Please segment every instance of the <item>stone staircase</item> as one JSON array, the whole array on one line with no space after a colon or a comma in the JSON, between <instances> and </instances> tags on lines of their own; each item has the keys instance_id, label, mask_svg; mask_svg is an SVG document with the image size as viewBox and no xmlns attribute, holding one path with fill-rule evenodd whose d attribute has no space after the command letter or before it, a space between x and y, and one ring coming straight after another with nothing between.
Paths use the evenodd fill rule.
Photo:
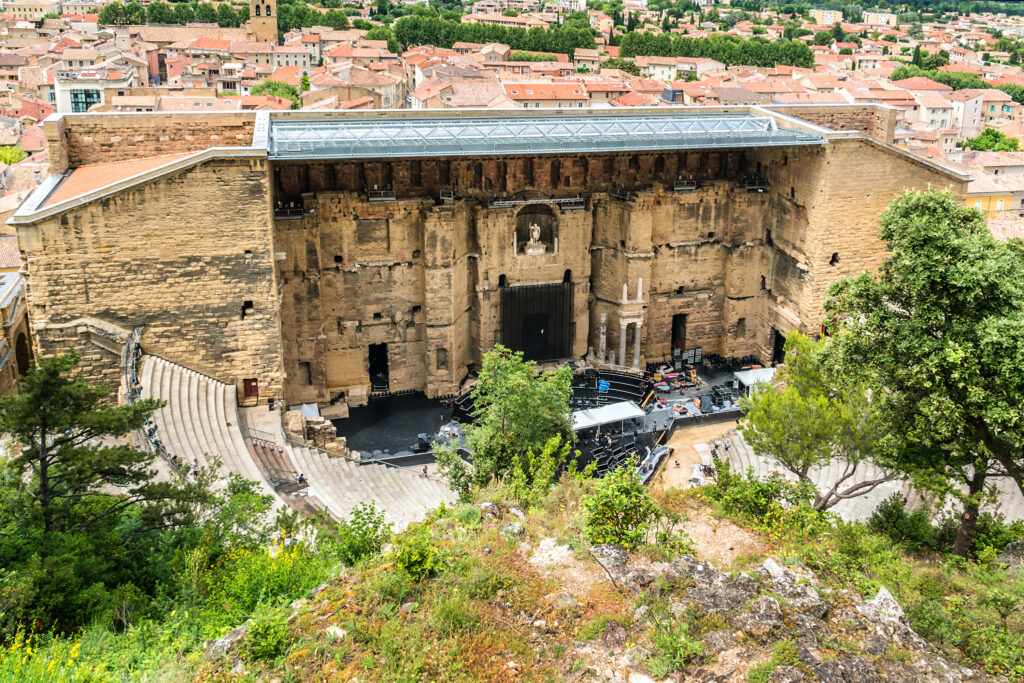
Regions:
<instances>
[{"instance_id":1,"label":"stone staircase","mask_svg":"<svg viewBox=\"0 0 1024 683\"><path fill-rule=\"evenodd\" d=\"M270 469L288 472L297 472L289 453L283 446L259 439L246 438L245 442L252 457L263 471ZM279 486L277 494L294 509L307 515L316 515L323 511L329 512L321 500L310 493L308 488L298 491L283 491Z\"/></svg>"},{"instance_id":2,"label":"stone staircase","mask_svg":"<svg viewBox=\"0 0 1024 683\"><path fill-rule=\"evenodd\" d=\"M309 481L311 494L325 503L331 514L338 518L347 519L355 506L360 503L372 502L379 508L384 510L386 519L398 531L419 520L441 505L453 503L457 499L445 482L434 476L425 479L419 471L376 464L361 465L342 458L331 458L324 451L290 444L289 449L297 470L303 473Z\"/></svg>"},{"instance_id":3,"label":"stone staircase","mask_svg":"<svg viewBox=\"0 0 1024 683\"><path fill-rule=\"evenodd\" d=\"M253 459L244 441L239 425L234 387L158 357L147 355L142 358L142 397L162 399L167 404L155 412L153 418L158 428L157 435L163 443L169 455L177 455L183 469L187 469L197 459L202 467L210 464L209 456L219 456L222 462L220 470L223 475L233 473L259 483L262 492L279 499L262 475L261 469Z\"/></svg>"}]
</instances>

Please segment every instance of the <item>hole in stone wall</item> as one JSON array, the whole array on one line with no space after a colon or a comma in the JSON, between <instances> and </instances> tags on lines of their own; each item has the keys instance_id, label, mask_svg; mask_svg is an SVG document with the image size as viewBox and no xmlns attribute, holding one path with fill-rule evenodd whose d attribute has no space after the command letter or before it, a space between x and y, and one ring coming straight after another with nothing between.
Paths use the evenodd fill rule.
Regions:
<instances>
[{"instance_id":1,"label":"hole in stone wall","mask_svg":"<svg viewBox=\"0 0 1024 683\"><path fill-rule=\"evenodd\" d=\"M714 238L716 233L714 232L709 232L707 236L708 239L712 239Z\"/></svg>"},{"instance_id":2,"label":"hole in stone wall","mask_svg":"<svg viewBox=\"0 0 1024 683\"><path fill-rule=\"evenodd\" d=\"M241 313L241 318L243 319L254 310L254 306L253 301L247 301L249 300L243 302Z\"/></svg>"},{"instance_id":3,"label":"hole in stone wall","mask_svg":"<svg viewBox=\"0 0 1024 683\"><path fill-rule=\"evenodd\" d=\"M339 265L343 263L343 256L335 253L334 257L334 261L336 265Z\"/></svg>"},{"instance_id":4,"label":"hole in stone wall","mask_svg":"<svg viewBox=\"0 0 1024 683\"><path fill-rule=\"evenodd\" d=\"M421 251L419 250L414 250L412 254L412 258L415 259L419 259L421 256Z\"/></svg>"},{"instance_id":5,"label":"hole in stone wall","mask_svg":"<svg viewBox=\"0 0 1024 683\"><path fill-rule=\"evenodd\" d=\"M840 260L838 252L832 254L830 261L830 266L834 266L838 265Z\"/></svg>"},{"instance_id":6,"label":"hole in stone wall","mask_svg":"<svg viewBox=\"0 0 1024 683\"><path fill-rule=\"evenodd\" d=\"M572 281L572 273L571 269L567 269L564 273L563 278L563 283L571 283Z\"/></svg>"},{"instance_id":7,"label":"hole in stone wall","mask_svg":"<svg viewBox=\"0 0 1024 683\"><path fill-rule=\"evenodd\" d=\"M795 187L791 186L790 193L791 199L795 199Z\"/></svg>"},{"instance_id":8,"label":"hole in stone wall","mask_svg":"<svg viewBox=\"0 0 1024 683\"><path fill-rule=\"evenodd\" d=\"M620 240L620 248L625 249L626 245L626 244L625 240Z\"/></svg>"},{"instance_id":9,"label":"hole in stone wall","mask_svg":"<svg viewBox=\"0 0 1024 683\"><path fill-rule=\"evenodd\" d=\"M373 314L373 319L374 321L378 321L382 320L382 314L379 312L377 312Z\"/></svg>"},{"instance_id":10,"label":"hole in stone wall","mask_svg":"<svg viewBox=\"0 0 1024 683\"><path fill-rule=\"evenodd\" d=\"M503 288L507 286L507 279L506 275L502 274L499 277L498 282L498 286L499 288Z\"/></svg>"},{"instance_id":11,"label":"hole in stone wall","mask_svg":"<svg viewBox=\"0 0 1024 683\"><path fill-rule=\"evenodd\" d=\"M766 230L765 242L768 246L772 246L773 244L772 234L770 230Z\"/></svg>"},{"instance_id":12,"label":"hole in stone wall","mask_svg":"<svg viewBox=\"0 0 1024 683\"><path fill-rule=\"evenodd\" d=\"M760 286L761 290L765 290L767 289L766 284L766 277L762 275L761 278Z\"/></svg>"},{"instance_id":13,"label":"hole in stone wall","mask_svg":"<svg viewBox=\"0 0 1024 683\"><path fill-rule=\"evenodd\" d=\"M245 250L244 252L244 256L246 260L247 263L251 263L253 257L253 253L252 250Z\"/></svg>"},{"instance_id":14,"label":"hole in stone wall","mask_svg":"<svg viewBox=\"0 0 1024 683\"><path fill-rule=\"evenodd\" d=\"M682 286L680 286L675 289L675 293L678 294L683 294L684 292L684 287Z\"/></svg>"},{"instance_id":15,"label":"hole in stone wall","mask_svg":"<svg viewBox=\"0 0 1024 683\"><path fill-rule=\"evenodd\" d=\"M737 337L746 337L746 322L745 318L738 318L736 326L736 333Z\"/></svg>"},{"instance_id":16,"label":"hole in stone wall","mask_svg":"<svg viewBox=\"0 0 1024 683\"><path fill-rule=\"evenodd\" d=\"M414 315L421 312L421 305L414 305L411 310Z\"/></svg>"},{"instance_id":17,"label":"hole in stone wall","mask_svg":"<svg viewBox=\"0 0 1024 683\"><path fill-rule=\"evenodd\" d=\"M448 358L447 349L438 346L435 353L436 363L436 369L438 370L447 369L448 365Z\"/></svg>"}]
</instances>

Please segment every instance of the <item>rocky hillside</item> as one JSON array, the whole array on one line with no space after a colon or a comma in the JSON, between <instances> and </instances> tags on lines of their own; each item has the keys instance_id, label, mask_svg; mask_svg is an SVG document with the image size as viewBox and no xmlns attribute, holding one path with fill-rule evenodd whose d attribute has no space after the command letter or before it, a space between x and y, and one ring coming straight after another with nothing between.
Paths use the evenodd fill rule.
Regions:
<instances>
[{"instance_id":1,"label":"rocky hillside","mask_svg":"<svg viewBox=\"0 0 1024 683\"><path fill-rule=\"evenodd\" d=\"M658 502L677 510L676 530L694 539L687 553L672 553L654 543L629 553L618 545L584 543L577 527L583 482L561 484L542 505L526 513L516 504L484 502L444 512L396 540L381 556L360 563L291 605L287 619L287 645L278 656L261 660L252 656L254 622L211 644L198 679L216 680L233 674L271 680L333 680L626 681L963 681L1008 680L949 646L935 646L916 633L883 576L870 576L872 570L851 572L849 583L792 561L799 555L786 540L726 519L703 499L676 494ZM934 570L934 560L903 559L926 573ZM943 599L961 599L961 591L953 581ZM1020 628L1020 616L1009 616L1011 629Z\"/></svg>"}]
</instances>

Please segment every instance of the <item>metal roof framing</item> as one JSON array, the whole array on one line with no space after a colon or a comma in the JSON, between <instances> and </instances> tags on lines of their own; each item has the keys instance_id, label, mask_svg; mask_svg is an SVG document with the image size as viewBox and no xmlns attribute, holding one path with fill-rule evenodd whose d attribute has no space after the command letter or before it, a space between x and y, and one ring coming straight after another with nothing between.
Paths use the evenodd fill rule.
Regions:
<instances>
[{"instance_id":1,"label":"metal roof framing","mask_svg":"<svg viewBox=\"0 0 1024 683\"><path fill-rule=\"evenodd\" d=\"M469 156L641 151L824 144L824 137L813 130L779 127L773 117L741 113L691 113L653 114L646 113L633 115L566 115L546 114L534 116L412 117L389 119L271 119L268 152L270 159L378 159L447 156Z\"/></svg>"}]
</instances>

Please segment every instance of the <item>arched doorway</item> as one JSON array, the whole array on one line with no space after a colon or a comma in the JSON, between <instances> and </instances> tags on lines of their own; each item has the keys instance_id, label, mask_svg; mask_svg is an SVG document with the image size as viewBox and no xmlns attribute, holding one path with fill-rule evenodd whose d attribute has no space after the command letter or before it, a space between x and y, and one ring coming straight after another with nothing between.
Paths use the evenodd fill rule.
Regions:
<instances>
[{"instance_id":1,"label":"arched doorway","mask_svg":"<svg viewBox=\"0 0 1024 683\"><path fill-rule=\"evenodd\" d=\"M20 332L15 343L15 358L19 375L24 376L28 371L31 361L31 353L28 338L25 332Z\"/></svg>"}]
</instances>

